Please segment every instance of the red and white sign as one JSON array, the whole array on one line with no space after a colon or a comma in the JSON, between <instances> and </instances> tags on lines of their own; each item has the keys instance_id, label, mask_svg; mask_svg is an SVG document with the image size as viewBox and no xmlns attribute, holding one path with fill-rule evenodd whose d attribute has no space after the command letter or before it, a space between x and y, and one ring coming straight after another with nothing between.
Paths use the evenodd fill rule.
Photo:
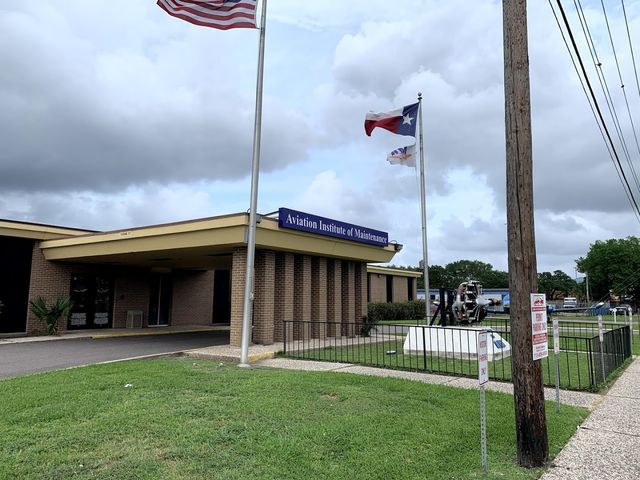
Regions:
<instances>
[{"instance_id":1,"label":"red and white sign","mask_svg":"<svg viewBox=\"0 0 640 480\"><path fill-rule=\"evenodd\" d=\"M546 294L531 294L530 298L531 300L532 337L533 361L548 357L547 313L546 298Z\"/></svg>"},{"instance_id":2,"label":"red and white sign","mask_svg":"<svg viewBox=\"0 0 640 480\"><path fill-rule=\"evenodd\" d=\"M479 385L481 386L485 384L489 381L488 364L488 332L480 332L477 337L478 373Z\"/></svg>"}]
</instances>

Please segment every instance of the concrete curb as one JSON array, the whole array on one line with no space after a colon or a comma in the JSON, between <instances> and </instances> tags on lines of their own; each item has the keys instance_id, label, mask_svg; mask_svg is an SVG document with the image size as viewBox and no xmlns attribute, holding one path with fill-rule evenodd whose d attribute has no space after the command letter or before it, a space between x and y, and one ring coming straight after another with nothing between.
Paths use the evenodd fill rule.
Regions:
<instances>
[{"instance_id":1,"label":"concrete curb","mask_svg":"<svg viewBox=\"0 0 640 480\"><path fill-rule=\"evenodd\" d=\"M167 331L165 330L156 330L141 332L132 332L110 333L98 334L90 336L91 339L96 340L113 338L126 337L152 336L194 333L217 331L225 331L229 330L229 327L211 327L213 328L196 329L174 330Z\"/></svg>"},{"instance_id":2,"label":"concrete curb","mask_svg":"<svg viewBox=\"0 0 640 480\"><path fill-rule=\"evenodd\" d=\"M235 363L239 363L240 359L238 355L221 353L212 353L202 352L201 349L194 349L192 350L183 352L185 356L205 360L217 360ZM248 359L249 363L255 363L275 358L278 353L274 351L269 351L252 354L249 354Z\"/></svg>"}]
</instances>

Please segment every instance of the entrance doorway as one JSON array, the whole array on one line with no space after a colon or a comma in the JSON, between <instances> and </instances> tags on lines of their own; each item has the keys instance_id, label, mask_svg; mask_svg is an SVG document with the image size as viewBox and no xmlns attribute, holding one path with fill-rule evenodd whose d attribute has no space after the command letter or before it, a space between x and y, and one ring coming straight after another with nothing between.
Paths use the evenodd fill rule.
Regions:
<instances>
[{"instance_id":1,"label":"entrance doorway","mask_svg":"<svg viewBox=\"0 0 640 480\"><path fill-rule=\"evenodd\" d=\"M212 318L212 323L217 324L230 324L231 308L230 270L215 270L214 275L213 313Z\"/></svg>"},{"instance_id":2,"label":"entrance doorway","mask_svg":"<svg viewBox=\"0 0 640 480\"><path fill-rule=\"evenodd\" d=\"M73 303L68 322L68 329L72 330L75 329L112 328L112 305L113 291L111 279L103 276L84 274L72 275L70 296Z\"/></svg>"},{"instance_id":3,"label":"entrance doorway","mask_svg":"<svg viewBox=\"0 0 640 480\"><path fill-rule=\"evenodd\" d=\"M148 324L149 327L164 326L168 326L170 322L170 315L172 303L173 287L173 279L171 273L163 273L161 274L153 274L151 278L150 287L150 300Z\"/></svg>"},{"instance_id":4,"label":"entrance doorway","mask_svg":"<svg viewBox=\"0 0 640 480\"><path fill-rule=\"evenodd\" d=\"M0 278L0 333L26 333L26 323L28 308L28 300L31 271L31 264L33 245L34 241L18 238L0 237L0 263L3 272Z\"/></svg>"}]
</instances>

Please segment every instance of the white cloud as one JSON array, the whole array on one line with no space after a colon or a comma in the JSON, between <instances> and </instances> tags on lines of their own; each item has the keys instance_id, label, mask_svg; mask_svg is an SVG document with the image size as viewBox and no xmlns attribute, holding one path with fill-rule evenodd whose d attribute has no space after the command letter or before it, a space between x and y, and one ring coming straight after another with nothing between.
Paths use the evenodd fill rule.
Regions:
<instances>
[{"instance_id":1,"label":"white cloud","mask_svg":"<svg viewBox=\"0 0 640 480\"><path fill-rule=\"evenodd\" d=\"M151 2L6 0L0 11L0 64L0 185L5 193L0 203L0 216L98 229L178 220L245 210L248 206L256 64L257 32L249 30L223 32L196 27L168 16ZM398 264L417 264L422 255L416 172L385 163L386 153L413 140L377 130L370 139L363 133L363 117L368 110L386 111L415 101L418 90L424 94L424 128L428 193L430 262L440 264L463 258L478 259L506 269L506 243L503 69L500 1L412 0L392 3L381 0L303 2L284 0L269 3L259 209L266 212L283 205L384 230L406 247L393 261ZM537 245L540 270L572 269L573 260L583 254L595 240L637 234L638 229L574 73L547 2L529 2L529 17ZM596 2L586 11L628 140L632 139L599 6ZM640 96L633 91L633 75L619 10L609 11L633 113L640 107ZM632 37L640 40L640 2L628 4ZM569 10L576 33L580 32L573 10ZM640 157L630 141L633 162Z\"/></svg>"}]
</instances>

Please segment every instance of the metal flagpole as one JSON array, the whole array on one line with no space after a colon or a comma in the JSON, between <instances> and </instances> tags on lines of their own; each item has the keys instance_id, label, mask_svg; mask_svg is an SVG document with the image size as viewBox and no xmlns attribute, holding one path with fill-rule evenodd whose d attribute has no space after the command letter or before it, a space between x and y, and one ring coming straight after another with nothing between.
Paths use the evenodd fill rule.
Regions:
<instances>
[{"instance_id":1,"label":"metal flagpole","mask_svg":"<svg viewBox=\"0 0 640 480\"><path fill-rule=\"evenodd\" d=\"M423 131L422 108L422 95L419 91L418 95L419 107L419 132L420 154L420 199L422 223L423 262L424 283L425 291L425 306L426 314L425 318L428 320L431 316L430 303L428 264L427 234L426 231L427 217L426 200L425 187L424 164Z\"/></svg>"},{"instance_id":2,"label":"metal flagpole","mask_svg":"<svg viewBox=\"0 0 640 480\"><path fill-rule=\"evenodd\" d=\"M240 367L248 367L248 351L251 329L252 306L254 293L254 270L257 212L257 202L261 135L262 111L263 83L264 57L267 0L263 0L261 14L259 47L256 90L255 118L254 129L251 186L251 192L247 246L247 255L244 298L241 345L241 354Z\"/></svg>"}]
</instances>

